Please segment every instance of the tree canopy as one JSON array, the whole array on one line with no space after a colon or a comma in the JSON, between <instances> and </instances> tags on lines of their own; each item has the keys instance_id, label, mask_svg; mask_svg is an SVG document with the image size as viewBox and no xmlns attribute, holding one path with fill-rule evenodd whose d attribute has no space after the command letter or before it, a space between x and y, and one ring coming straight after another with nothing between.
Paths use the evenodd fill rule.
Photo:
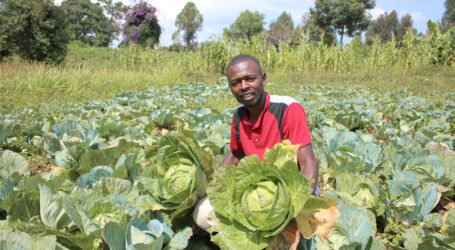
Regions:
<instances>
[{"instance_id":1,"label":"tree canopy","mask_svg":"<svg viewBox=\"0 0 455 250\"><path fill-rule=\"evenodd\" d=\"M66 17L62 8L55 5L52 0L36 0L32 1L24 0L3 0L0 10L0 20L2 25L0 27L0 58L14 53L25 59L54 63L58 63L62 61L66 55L68 42L69 42Z\"/></svg>"},{"instance_id":2,"label":"tree canopy","mask_svg":"<svg viewBox=\"0 0 455 250\"><path fill-rule=\"evenodd\" d=\"M312 17L310 13L307 13L302 16L302 21L300 25L296 28L293 37L293 43L300 44L299 40L307 40L310 42L322 42L327 45L334 45L336 42L336 35L332 29L328 27L321 27L317 25L316 20Z\"/></svg>"},{"instance_id":3,"label":"tree canopy","mask_svg":"<svg viewBox=\"0 0 455 250\"><path fill-rule=\"evenodd\" d=\"M157 9L148 3L143 1L141 1L136 4L127 7L124 14L125 22L122 28L123 44L127 45L132 44L137 44L146 47L152 47L159 43L159 39L162 31L157 18L156 13Z\"/></svg>"},{"instance_id":4,"label":"tree canopy","mask_svg":"<svg viewBox=\"0 0 455 250\"><path fill-rule=\"evenodd\" d=\"M224 34L229 37L236 38L241 38L250 40L253 36L258 34L264 30L264 26L265 22L264 19L264 15L256 11L252 12L248 10L244 10L246 11L241 12L233 24L230 25L229 29L225 28L224 30Z\"/></svg>"},{"instance_id":5,"label":"tree canopy","mask_svg":"<svg viewBox=\"0 0 455 250\"><path fill-rule=\"evenodd\" d=\"M409 31L415 33L417 32L413 27L413 22L412 17L409 13L403 16L399 22L397 13L394 9L392 12L388 13L381 14L376 20L372 21L365 35L367 44L371 44L375 38L383 42L391 41L393 36L397 41L401 41L408 30Z\"/></svg>"},{"instance_id":6,"label":"tree canopy","mask_svg":"<svg viewBox=\"0 0 455 250\"><path fill-rule=\"evenodd\" d=\"M294 27L294 23L290 14L284 11L278 16L276 20L271 22L270 27L269 33L269 37L274 44L275 44L278 48L281 41L289 41L292 37Z\"/></svg>"},{"instance_id":7,"label":"tree canopy","mask_svg":"<svg viewBox=\"0 0 455 250\"><path fill-rule=\"evenodd\" d=\"M66 0L62 3L62 7L65 11L68 19L71 37L73 40L77 40L92 46L108 46L115 37L117 33L116 24L104 14L103 9L100 5L93 3L89 0Z\"/></svg>"},{"instance_id":8,"label":"tree canopy","mask_svg":"<svg viewBox=\"0 0 455 250\"><path fill-rule=\"evenodd\" d=\"M177 28L173 36L174 40L179 40L176 38L180 36L180 32L183 32L183 39L187 47L192 47L196 44L195 39L196 41L196 33L202 29L203 17L193 2L188 2L184 7L177 17L175 24Z\"/></svg>"},{"instance_id":9,"label":"tree canopy","mask_svg":"<svg viewBox=\"0 0 455 250\"><path fill-rule=\"evenodd\" d=\"M445 7L446 9L443 15L442 20L442 25L444 30L446 30L450 28L451 27L455 26L455 0L446 0L445 3Z\"/></svg>"},{"instance_id":10,"label":"tree canopy","mask_svg":"<svg viewBox=\"0 0 455 250\"><path fill-rule=\"evenodd\" d=\"M375 4L375 0L315 0L315 7L310 9L311 16L315 17L316 24L321 27L329 27L335 31L340 35L340 40L342 46L343 44L343 39L344 35L353 36L358 32L366 30L369 24L371 18L367 11L368 10L374 8Z\"/></svg>"}]
</instances>

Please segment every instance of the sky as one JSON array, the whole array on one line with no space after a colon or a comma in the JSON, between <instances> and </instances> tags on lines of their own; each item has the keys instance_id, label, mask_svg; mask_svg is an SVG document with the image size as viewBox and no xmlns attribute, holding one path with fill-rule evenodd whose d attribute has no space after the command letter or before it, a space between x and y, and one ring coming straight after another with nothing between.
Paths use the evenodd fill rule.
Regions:
<instances>
[{"instance_id":1,"label":"sky","mask_svg":"<svg viewBox=\"0 0 455 250\"><path fill-rule=\"evenodd\" d=\"M314 0L192 0L203 16L204 20L202 30L197 33L197 40L200 42L209 40L210 38L222 35L223 29L230 26L243 10L258 11L264 14L266 23L265 28L269 27L270 22L277 18L284 11L290 13L293 18L294 24L297 25L301 23L302 15L309 12L309 8L314 7ZM415 29L419 32L426 32L426 24L429 19L434 21L441 19L445 9L443 0L376 0L376 7L370 13L374 19L384 12L390 12L395 9L400 17L408 13L412 15ZM160 40L161 46L167 46L172 44L171 36L175 30L175 21L176 17L188 1L186 0L147 0L158 9L158 16L159 22L163 30ZM134 0L121 0L124 4L129 5L134 3ZM56 0L58 3L62 0Z\"/></svg>"}]
</instances>

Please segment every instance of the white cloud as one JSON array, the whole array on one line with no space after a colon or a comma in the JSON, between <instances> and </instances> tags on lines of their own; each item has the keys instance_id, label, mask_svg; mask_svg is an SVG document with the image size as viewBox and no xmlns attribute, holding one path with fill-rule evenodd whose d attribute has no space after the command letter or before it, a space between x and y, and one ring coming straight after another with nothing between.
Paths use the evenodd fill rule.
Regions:
<instances>
[{"instance_id":1,"label":"white cloud","mask_svg":"<svg viewBox=\"0 0 455 250\"><path fill-rule=\"evenodd\" d=\"M427 21L428 19L423 13L416 11L418 12L410 12L408 11L404 10L400 12L400 15L401 17L407 14L409 14L411 15L413 20L417 22L423 21Z\"/></svg>"},{"instance_id":2,"label":"white cloud","mask_svg":"<svg viewBox=\"0 0 455 250\"><path fill-rule=\"evenodd\" d=\"M386 11L384 9L380 8L375 8L369 11L369 12L371 15L373 20L376 20L380 15L385 13Z\"/></svg>"}]
</instances>

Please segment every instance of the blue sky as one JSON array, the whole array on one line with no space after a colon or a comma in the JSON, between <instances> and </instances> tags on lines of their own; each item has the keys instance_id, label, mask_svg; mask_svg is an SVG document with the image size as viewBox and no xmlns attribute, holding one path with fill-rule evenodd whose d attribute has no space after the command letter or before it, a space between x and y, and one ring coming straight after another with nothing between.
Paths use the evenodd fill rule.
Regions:
<instances>
[{"instance_id":1,"label":"blue sky","mask_svg":"<svg viewBox=\"0 0 455 250\"><path fill-rule=\"evenodd\" d=\"M295 24L300 24L302 15L309 11L309 8L314 6L314 0L210 0L193 0L193 1L204 17L203 29L197 34L199 42L207 40L211 37L221 35L223 29L233 23L240 13L245 10L258 11L264 14L267 23L265 27L268 28L269 23L276 18L283 10L291 13ZM408 13L413 16L414 26L419 32L426 32L426 23L429 19L433 20L440 20L444 11L444 0L377 0L375 8L370 11L373 19L385 12L390 12L395 9L400 16ZM163 28L163 32L160 41L161 45L167 46L172 44L171 36L175 29L175 19L186 3L186 0L148 0L148 2L155 6L159 11L158 15L160 24ZM126 4L132 4L136 0L121 0ZM63 0L54 0L60 2Z\"/></svg>"},{"instance_id":2,"label":"blue sky","mask_svg":"<svg viewBox=\"0 0 455 250\"><path fill-rule=\"evenodd\" d=\"M268 28L269 23L273 20L283 11L291 13L295 24L299 24L303 14L309 11L309 8L314 6L314 1L298 0L289 0L285 1L275 0L193 0L193 1L204 17L203 29L197 34L199 42L207 40L212 36L218 36L222 34L223 28L227 27L235 21L241 11L245 10L258 11L264 14L266 19L266 28ZM440 20L444 11L444 0L401 0L397 1L389 0L377 0L375 8L370 12L374 18L385 12L390 12L395 9L400 16L408 13L413 15L414 25L419 32L426 32L426 23L429 19L434 20ZM161 37L161 44L166 46L172 44L171 36L175 29L175 18L187 1L183 0L153 0L149 2L159 10L159 19L164 31ZM132 2L128 0L123 0L127 4Z\"/></svg>"}]
</instances>

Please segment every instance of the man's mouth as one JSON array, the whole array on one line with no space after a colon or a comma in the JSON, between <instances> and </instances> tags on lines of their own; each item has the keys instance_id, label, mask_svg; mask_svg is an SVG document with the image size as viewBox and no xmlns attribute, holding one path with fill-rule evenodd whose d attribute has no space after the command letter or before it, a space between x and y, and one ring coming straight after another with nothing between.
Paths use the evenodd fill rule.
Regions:
<instances>
[{"instance_id":1,"label":"man's mouth","mask_svg":"<svg viewBox=\"0 0 455 250\"><path fill-rule=\"evenodd\" d=\"M254 97L254 93L244 93L246 94L242 94L242 99L246 100L247 101L252 100Z\"/></svg>"}]
</instances>

